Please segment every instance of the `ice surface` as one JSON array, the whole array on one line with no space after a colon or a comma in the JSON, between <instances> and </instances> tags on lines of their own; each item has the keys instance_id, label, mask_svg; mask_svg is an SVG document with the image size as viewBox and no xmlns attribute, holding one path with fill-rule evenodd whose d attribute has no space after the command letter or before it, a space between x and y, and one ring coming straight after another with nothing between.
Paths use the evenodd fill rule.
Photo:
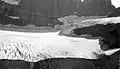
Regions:
<instances>
[{"instance_id":1,"label":"ice surface","mask_svg":"<svg viewBox=\"0 0 120 69\"><path fill-rule=\"evenodd\" d=\"M102 51L99 44L99 39L92 39L80 38L72 37L62 36L58 35L59 32L40 33L28 33L22 32L8 31L0 30L0 59L11 59L16 60L16 59L28 61L32 62L36 62L40 60L43 60L49 58L65 58L69 57L74 58L84 58L91 59L95 59L99 58L97 56L92 53L94 52L98 53L102 52Z\"/></svg>"}]
</instances>

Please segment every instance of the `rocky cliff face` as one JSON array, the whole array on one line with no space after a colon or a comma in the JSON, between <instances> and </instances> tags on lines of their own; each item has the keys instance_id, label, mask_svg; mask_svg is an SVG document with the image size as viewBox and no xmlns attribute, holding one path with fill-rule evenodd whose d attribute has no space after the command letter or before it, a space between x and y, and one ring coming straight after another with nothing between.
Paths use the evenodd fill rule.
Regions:
<instances>
[{"instance_id":1,"label":"rocky cliff face","mask_svg":"<svg viewBox=\"0 0 120 69\"><path fill-rule=\"evenodd\" d=\"M116 9L117 10L112 13L108 14L108 17L115 17L120 16L120 7L119 7Z\"/></svg>"},{"instance_id":2,"label":"rocky cliff face","mask_svg":"<svg viewBox=\"0 0 120 69\"><path fill-rule=\"evenodd\" d=\"M6 0L4 1L0 1L0 6L1 4L0 10L1 8L0 13L0 15L3 15L1 20L3 21L2 24L9 24L7 23L18 25L24 26L29 24L30 23L35 25L36 26L47 26L49 24L50 26L54 26L55 24L59 24L59 22L57 22L56 18L58 17L70 15L75 14L81 16L104 16L115 11L115 7L111 4L111 0L84 0L83 2L80 0L52 0L48 2L49 1L41 0L34 0L34 1L32 0L21 2L19 6L17 5L13 5L10 3L6 2ZM17 20L13 19L10 18L5 16L7 13L7 16L16 16L20 18L20 19ZM8 21L7 19L11 20L8 22L6 22L6 20ZM23 8L24 6L24 10Z\"/></svg>"},{"instance_id":3,"label":"rocky cliff face","mask_svg":"<svg viewBox=\"0 0 120 69\"><path fill-rule=\"evenodd\" d=\"M111 0L84 0L83 2L80 0L60 0L62 1L58 1L59 5L59 7L58 7L60 11L59 14L60 12L60 16L69 15L74 13L75 11L77 15L82 16L102 16L107 15L107 14L112 12L115 11L115 7L112 5Z\"/></svg>"},{"instance_id":4,"label":"rocky cliff face","mask_svg":"<svg viewBox=\"0 0 120 69\"><path fill-rule=\"evenodd\" d=\"M100 16L103 15L107 15L107 14L112 12L115 11L115 7L112 5L111 0L84 0L83 2L80 0L55 0L48 2L43 0L37 1L37 0L33 2L32 0L31 1L22 3L23 6L24 4L24 8L29 7L29 9L27 8L29 10L33 8L34 8L36 12L41 12L40 13L40 14L45 15L50 17L53 16L57 17L58 16L63 16L73 14L74 12L78 12L76 13L82 16L98 16L96 15ZM24 13L19 13L20 15ZM4 6L3 3L2 6ZM19 10L22 11L22 9ZM35 13L35 12L31 12L34 13ZM30 11L29 13L31 13ZM40 4L41 3L43 4ZM27 4L29 5L26 5ZM43 7L40 7L41 6Z\"/></svg>"},{"instance_id":5,"label":"rocky cliff face","mask_svg":"<svg viewBox=\"0 0 120 69\"><path fill-rule=\"evenodd\" d=\"M84 0L82 4L84 6L80 6L81 11L80 9L79 12L78 10L79 14L86 16L100 16L107 15L107 14L112 12L116 9L115 8L111 3L111 0Z\"/></svg>"}]
</instances>

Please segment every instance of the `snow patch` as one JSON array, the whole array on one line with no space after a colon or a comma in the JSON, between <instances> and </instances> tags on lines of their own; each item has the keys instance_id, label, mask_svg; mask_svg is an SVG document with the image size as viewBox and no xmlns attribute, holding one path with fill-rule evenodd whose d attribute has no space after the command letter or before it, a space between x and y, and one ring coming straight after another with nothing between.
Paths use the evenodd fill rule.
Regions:
<instances>
[{"instance_id":1,"label":"snow patch","mask_svg":"<svg viewBox=\"0 0 120 69\"><path fill-rule=\"evenodd\" d=\"M21 1L22 0L1 0L9 4L18 5Z\"/></svg>"}]
</instances>

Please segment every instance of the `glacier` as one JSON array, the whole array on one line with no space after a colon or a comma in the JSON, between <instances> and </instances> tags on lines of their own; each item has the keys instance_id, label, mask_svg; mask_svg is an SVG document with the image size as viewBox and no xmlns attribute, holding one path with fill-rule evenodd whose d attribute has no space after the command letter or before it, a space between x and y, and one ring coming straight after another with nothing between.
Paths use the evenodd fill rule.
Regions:
<instances>
[{"instance_id":1,"label":"glacier","mask_svg":"<svg viewBox=\"0 0 120 69\"><path fill-rule=\"evenodd\" d=\"M99 39L88 39L80 37L70 37L62 35L63 36L59 35L59 32L61 31L54 32L40 33L24 32L10 31L0 30L0 59L7 59L18 60L22 60L32 62L36 62L42 60L44 60L50 58L79 58L94 59L98 59L98 55L97 57L94 53L101 54L103 54L104 51L100 48Z\"/></svg>"}]
</instances>

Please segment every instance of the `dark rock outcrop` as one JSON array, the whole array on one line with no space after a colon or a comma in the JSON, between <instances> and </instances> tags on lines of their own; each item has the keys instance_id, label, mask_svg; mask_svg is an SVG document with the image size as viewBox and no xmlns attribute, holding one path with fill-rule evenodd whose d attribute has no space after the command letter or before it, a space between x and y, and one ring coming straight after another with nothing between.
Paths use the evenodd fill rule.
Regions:
<instances>
[{"instance_id":1,"label":"dark rock outcrop","mask_svg":"<svg viewBox=\"0 0 120 69\"><path fill-rule=\"evenodd\" d=\"M102 59L90 59L76 58L56 58L48 59L36 62L34 66L34 69L41 69L39 68L44 69L105 69L103 68L108 69L118 69L119 67L119 57L120 51L116 53L111 56L105 57L107 56L100 58Z\"/></svg>"},{"instance_id":2,"label":"dark rock outcrop","mask_svg":"<svg viewBox=\"0 0 120 69\"><path fill-rule=\"evenodd\" d=\"M103 38L102 41L104 43L100 44L104 47L105 46L107 46L112 49L115 48L119 48L120 46L120 42L119 44L120 40L119 38L120 36L119 30L120 30L119 28L120 24L119 23L117 24L106 24L108 25L96 24L97 25L87 27L79 28L74 29L73 32L74 33L78 35L82 35L86 34L91 35L94 37L98 37L99 36Z\"/></svg>"},{"instance_id":3,"label":"dark rock outcrop","mask_svg":"<svg viewBox=\"0 0 120 69\"><path fill-rule=\"evenodd\" d=\"M108 13L108 17L115 17L120 16L120 7L115 9L117 10L113 12L109 14Z\"/></svg>"},{"instance_id":4,"label":"dark rock outcrop","mask_svg":"<svg viewBox=\"0 0 120 69\"><path fill-rule=\"evenodd\" d=\"M20 7L20 5L12 5L7 3L3 1L0 1L0 14L3 14L9 16L18 16L18 11L20 10L18 10Z\"/></svg>"},{"instance_id":5,"label":"dark rock outcrop","mask_svg":"<svg viewBox=\"0 0 120 69\"><path fill-rule=\"evenodd\" d=\"M115 7L112 5L111 0L84 0L83 2L80 0L58 0L57 2L58 6L57 4L58 8L59 9L54 9L58 11L59 15L59 16L63 16L67 15L65 16L70 15L75 13L73 12L77 12L75 14L79 16L103 16L107 15L107 14L112 12L115 11Z\"/></svg>"},{"instance_id":6,"label":"dark rock outcrop","mask_svg":"<svg viewBox=\"0 0 120 69\"><path fill-rule=\"evenodd\" d=\"M107 15L107 14L112 12L115 11L115 7L111 4L111 0L84 0L83 5L84 5L84 9L81 9L82 13L81 15L90 16L103 16Z\"/></svg>"},{"instance_id":7,"label":"dark rock outcrop","mask_svg":"<svg viewBox=\"0 0 120 69\"><path fill-rule=\"evenodd\" d=\"M2 59L4 60L0 60L0 68L3 69L31 69L29 68L30 66L29 62L27 62L20 60L14 60Z\"/></svg>"},{"instance_id":8,"label":"dark rock outcrop","mask_svg":"<svg viewBox=\"0 0 120 69\"><path fill-rule=\"evenodd\" d=\"M28 22L26 21L22 22L24 21L20 19L15 19L8 16L3 15L5 14L0 14L0 20L1 18L0 23L0 24L5 25L11 24L14 25L20 26L24 26L28 25Z\"/></svg>"},{"instance_id":9,"label":"dark rock outcrop","mask_svg":"<svg viewBox=\"0 0 120 69\"><path fill-rule=\"evenodd\" d=\"M83 2L80 0L54 0L50 1L40 0L31 0L27 1L27 0L26 1L22 0L20 4L18 5L13 5L4 3L3 4L1 0L0 3L0 10L1 8L0 13L1 13L5 15L7 14L9 16L16 16L20 17L20 18L22 21L21 25L22 24L23 24L27 22L27 24L34 24L36 26L43 26L50 25L50 24L54 26L55 25L60 23L56 20L58 17L65 16L73 14L75 14L79 16L104 16L115 11L115 7L111 4L111 0L84 0ZM3 12L4 11L6 12Z\"/></svg>"},{"instance_id":10,"label":"dark rock outcrop","mask_svg":"<svg viewBox=\"0 0 120 69\"><path fill-rule=\"evenodd\" d=\"M119 60L120 51L119 51L114 54L106 58L98 59L91 60L95 66L99 69L119 69L119 65L120 63L119 62L120 58Z\"/></svg>"},{"instance_id":11,"label":"dark rock outcrop","mask_svg":"<svg viewBox=\"0 0 120 69\"><path fill-rule=\"evenodd\" d=\"M73 12L77 12L75 14L79 16L103 16L107 15L107 14L112 12L115 11L115 6L112 5L111 0L84 0L83 2L80 0L59 0L61 1L58 0L59 7L58 5L59 12L58 12L60 16L64 16L67 15L65 16L70 15L75 13ZM55 10L57 10L56 8Z\"/></svg>"},{"instance_id":12,"label":"dark rock outcrop","mask_svg":"<svg viewBox=\"0 0 120 69\"><path fill-rule=\"evenodd\" d=\"M35 68L33 69L40 69L38 68L45 69L96 69L96 68L92 62L88 60L84 59L80 58L82 59L76 58L52 58L54 59L49 59L37 62L36 64L35 62Z\"/></svg>"},{"instance_id":13,"label":"dark rock outcrop","mask_svg":"<svg viewBox=\"0 0 120 69\"><path fill-rule=\"evenodd\" d=\"M16 7L12 5L9 4L9 6L6 4L1 4L3 8L3 6L11 7L15 8L14 11L18 13L19 16L21 16L20 14L22 14L22 16L30 16L34 14L31 13L37 13L38 16L38 12L40 16L55 17L63 16L68 15L70 15L74 13L74 12L78 12L75 14L80 14L82 16L95 16L99 15L97 16L101 15L99 16L104 15L102 16L106 15L111 12L115 11L115 7L112 5L111 0L84 0L83 2L80 0L58 0L54 1L56 0L51 1L47 2L49 1L40 0L40 1L35 0L34 2L31 0L28 2L27 0L26 2L23 0L24 2L21 1L20 5L16 5ZM26 13L24 12L22 11L26 11ZM18 10L20 11L17 11Z\"/></svg>"},{"instance_id":14,"label":"dark rock outcrop","mask_svg":"<svg viewBox=\"0 0 120 69\"><path fill-rule=\"evenodd\" d=\"M12 5L2 1L0 1L0 24L5 25L11 24L20 26L24 26L29 24L28 20L21 19L17 19L13 18L12 17L18 17L18 11L20 10L17 10L21 7L18 5ZM11 17L9 16L13 16Z\"/></svg>"},{"instance_id":15,"label":"dark rock outcrop","mask_svg":"<svg viewBox=\"0 0 120 69\"><path fill-rule=\"evenodd\" d=\"M41 60L37 62L31 63L33 62L28 62L21 60L10 60L6 59L0 60L0 68L3 69L105 69L103 68L108 69L119 69L119 57L120 51L118 52L117 52L111 56L104 58L106 57L104 57L100 59L91 59L75 58L54 58L43 60Z\"/></svg>"},{"instance_id":16,"label":"dark rock outcrop","mask_svg":"<svg viewBox=\"0 0 120 69\"><path fill-rule=\"evenodd\" d=\"M6 59L0 60L0 68L3 69L105 69L103 68L108 69L119 69L119 57L120 51L118 52L117 52L111 56L104 58L104 57L100 59L91 59L75 58L54 58L43 60L41 60L37 62L31 63L33 62L28 62L21 60L10 60Z\"/></svg>"}]
</instances>

